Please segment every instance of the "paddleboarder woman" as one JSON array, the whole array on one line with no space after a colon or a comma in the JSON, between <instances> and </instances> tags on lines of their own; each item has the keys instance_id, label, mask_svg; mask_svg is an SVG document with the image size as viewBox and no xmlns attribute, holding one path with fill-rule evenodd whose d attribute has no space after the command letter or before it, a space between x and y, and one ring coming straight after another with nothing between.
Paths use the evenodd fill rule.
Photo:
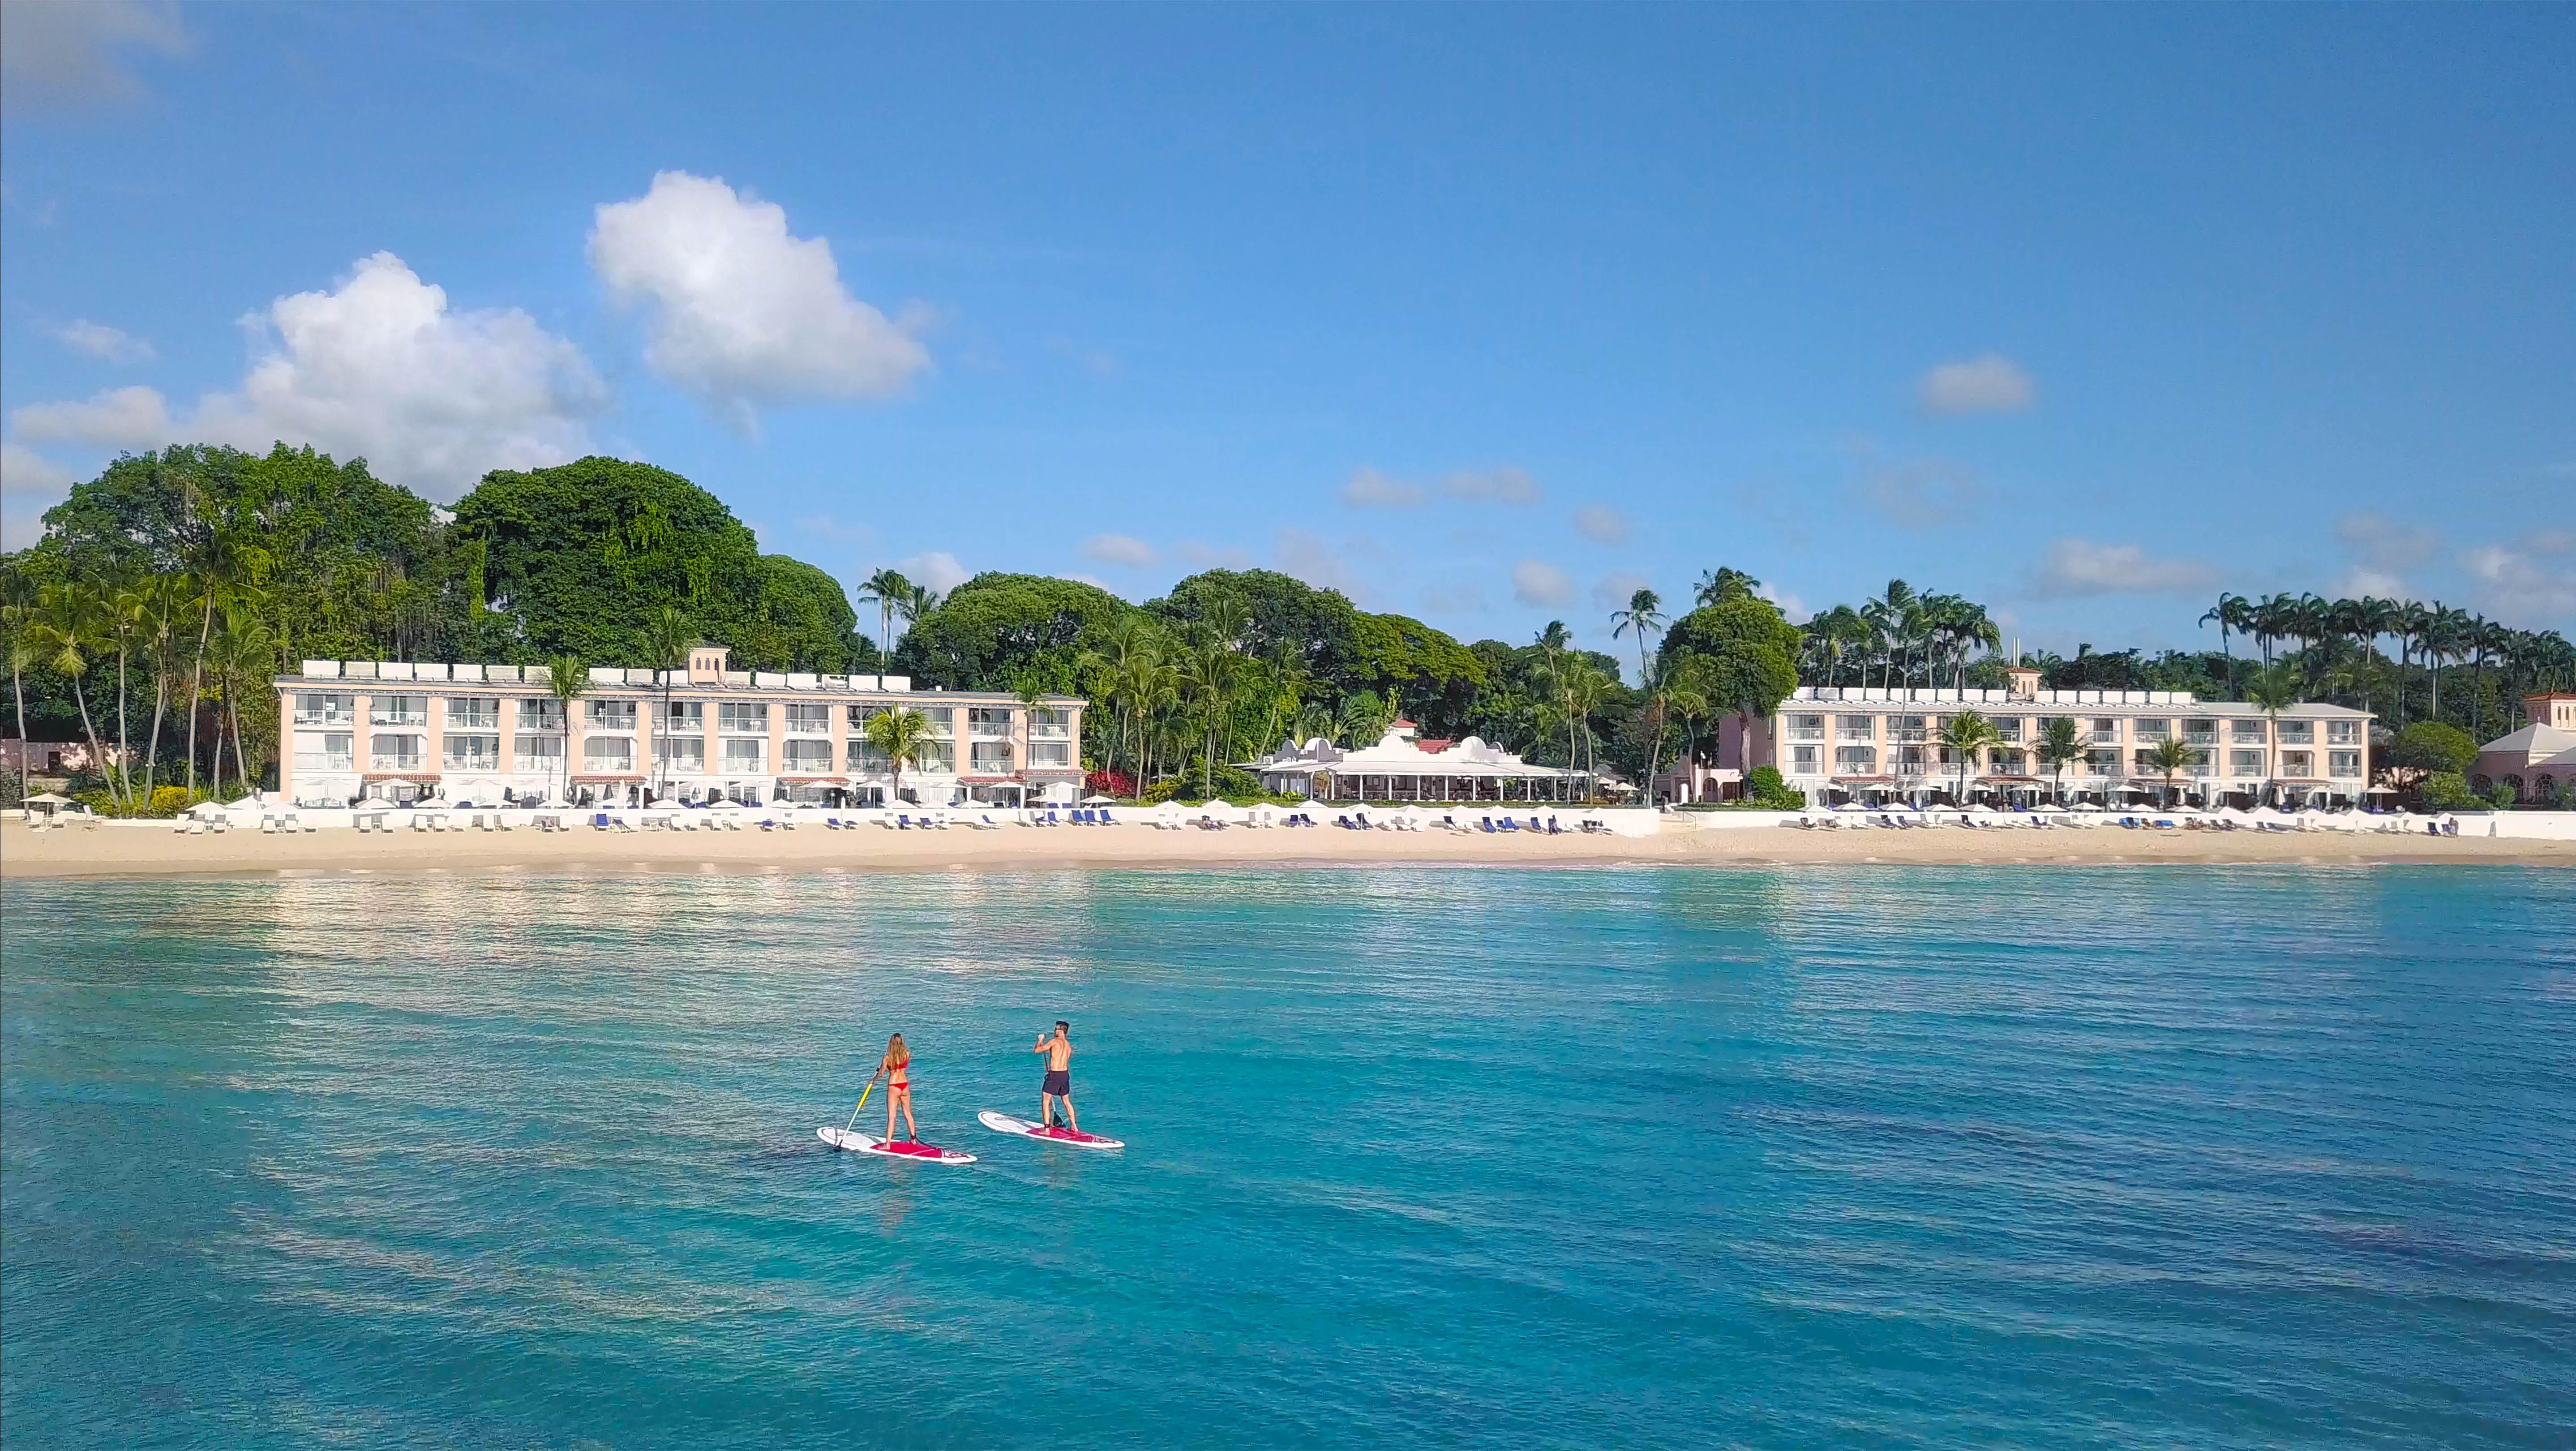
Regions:
<instances>
[{"instance_id":1,"label":"paddleboarder woman","mask_svg":"<svg viewBox=\"0 0 2576 1451\"><path fill-rule=\"evenodd\" d=\"M893 1143L896 1114L899 1106L904 1121L907 1141L917 1141L917 1130L913 1118L909 1079L910 1054L901 1034L896 1032L890 1039L876 1076L886 1078L888 1090L887 1109L888 1118L885 1142Z\"/></svg>"},{"instance_id":2,"label":"paddleboarder woman","mask_svg":"<svg viewBox=\"0 0 2576 1451\"><path fill-rule=\"evenodd\" d=\"M1064 1108L1065 1126L1078 1132L1078 1124L1070 1095L1069 1062L1073 1052L1069 1039L1069 1023L1058 1019L1052 1032L1039 1038L1031 1051L1047 1057L1047 1069L1042 1086L1042 1128L1054 1127L1054 1104L1060 1099Z\"/></svg>"}]
</instances>

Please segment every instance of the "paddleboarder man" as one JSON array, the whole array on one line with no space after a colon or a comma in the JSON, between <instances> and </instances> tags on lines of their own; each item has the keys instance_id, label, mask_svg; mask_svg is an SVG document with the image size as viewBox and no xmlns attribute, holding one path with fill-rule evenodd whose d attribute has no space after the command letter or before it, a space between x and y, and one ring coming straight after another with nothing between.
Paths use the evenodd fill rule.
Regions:
<instances>
[{"instance_id":1,"label":"paddleboarder man","mask_svg":"<svg viewBox=\"0 0 2576 1451\"><path fill-rule=\"evenodd\" d=\"M1042 1086L1042 1128L1054 1128L1054 1104L1060 1099L1063 1105L1066 1128L1079 1132L1069 1086L1069 1062L1073 1052L1069 1039L1069 1023L1058 1019L1052 1032L1039 1038L1031 1051L1047 1058L1047 1069Z\"/></svg>"}]
</instances>

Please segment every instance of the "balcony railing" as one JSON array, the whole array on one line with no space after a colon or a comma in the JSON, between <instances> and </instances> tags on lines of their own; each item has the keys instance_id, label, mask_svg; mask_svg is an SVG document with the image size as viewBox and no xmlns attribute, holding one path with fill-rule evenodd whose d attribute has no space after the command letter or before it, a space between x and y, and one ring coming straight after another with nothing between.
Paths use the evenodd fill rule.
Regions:
<instances>
[{"instance_id":1,"label":"balcony railing","mask_svg":"<svg viewBox=\"0 0 2576 1451\"><path fill-rule=\"evenodd\" d=\"M293 715L293 725L298 726L320 727L325 726L354 726L357 721L357 713L353 708L334 707L317 710L297 709Z\"/></svg>"},{"instance_id":2,"label":"balcony railing","mask_svg":"<svg viewBox=\"0 0 2576 1451\"><path fill-rule=\"evenodd\" d=\"M444 755L444 769L451 771L497 771L499 767L499 757L497 751L468 753L448 752Z\"/></svg>"},{"instance_id":3,"label":"balcony railing","mask_svg":"<svg viewBox=\"0 0 2576 1451\"><path fill-rule=\"evenodd\" d=\"M499 726L498 712L460 712L451 710L448 714L446 728L450 730L496 730Z\"/></svg>"},{"instance_id":4,"label":"balcony railing","mask_svg":"<svg viewBox=\"0 0 2576 1451\"><path fill-rule=\"evenodd\" d=\"M356 760L353 755L339 754L297 753L294 757L294 769L299 772L318 773L348 773L356 770Z\"/></svg>"}]
</instances>

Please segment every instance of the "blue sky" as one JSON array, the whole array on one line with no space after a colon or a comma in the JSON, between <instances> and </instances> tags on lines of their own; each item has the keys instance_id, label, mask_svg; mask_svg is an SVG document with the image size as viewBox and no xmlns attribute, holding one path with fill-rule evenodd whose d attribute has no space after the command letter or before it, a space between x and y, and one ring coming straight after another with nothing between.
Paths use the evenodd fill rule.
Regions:
<instances>
[{"instance_id":1,"label":"blue sky","mask_svg":"<svg viewBox=\"0 0 2576 1451\"><path fill-rule=\"evenodd\" d=\"M779 549L854 580L889 562L931 579L990 567L1084 576L1139 600L1209 563L1277 566L1467 637L1523 639L1552 616L1606 647L1611 600L1643 581L1676 598L1713 565L1748 569L1796 611L1862 598L1893 576L1985 600L2030 645L2216 644L2193 624L2216 591L2364 590L2468 604L2523 627L2576 627L2576 8L1305 7L255 7L11 3L0 184L0 384L9 536L120 448L182 438L312 441L444 500L486 469L610 451L672 467L714 490Z\"/></svg>"}]
</instances>

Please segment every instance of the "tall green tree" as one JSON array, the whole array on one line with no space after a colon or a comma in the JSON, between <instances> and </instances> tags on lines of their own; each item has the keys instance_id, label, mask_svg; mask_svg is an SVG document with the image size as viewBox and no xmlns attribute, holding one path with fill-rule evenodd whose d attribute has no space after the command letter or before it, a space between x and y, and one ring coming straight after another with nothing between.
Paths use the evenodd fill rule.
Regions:
<instances>
[{"instance_id":1,"label":"tall green tree","mask_svg":"<svg viewBox=\"0 0 2576 1451\"><path fill-rule=\"evenodd\" d=\"M901 801L901 776L906 766L919 764L935 739L929 721L921 712L905 707L897 707L871 715L863 727L864 735L872 750L886 758L892 764L892 800Z\"/></svg>"},{"instance_id":2,"label":"tall green tree","mask_svg":"<svg viewBox=\"0 0 2576 1451\"><path fill-rule=\"evenodd\" d=\"M2088 734L2077 720L2063 715L2045 719L2035 744L2035 755L2052 771L2055 799L2060 806L2064 805L2063 774L2066 765L2089 757L2090 745Z\"/></svg>"},{"instance_id":3,"label":"tall green tree","mask_svg":"<svg viewBox=\"0 0 2576 1451\"><path fill-rule=\"evenodd\" d=\"M577 656L559 653L546 663L544 682L556 705L562 742L562 799L569 801L572 758L570 747L574 705L588 692L590 667Z\"/></svg>"}]
</instances>

